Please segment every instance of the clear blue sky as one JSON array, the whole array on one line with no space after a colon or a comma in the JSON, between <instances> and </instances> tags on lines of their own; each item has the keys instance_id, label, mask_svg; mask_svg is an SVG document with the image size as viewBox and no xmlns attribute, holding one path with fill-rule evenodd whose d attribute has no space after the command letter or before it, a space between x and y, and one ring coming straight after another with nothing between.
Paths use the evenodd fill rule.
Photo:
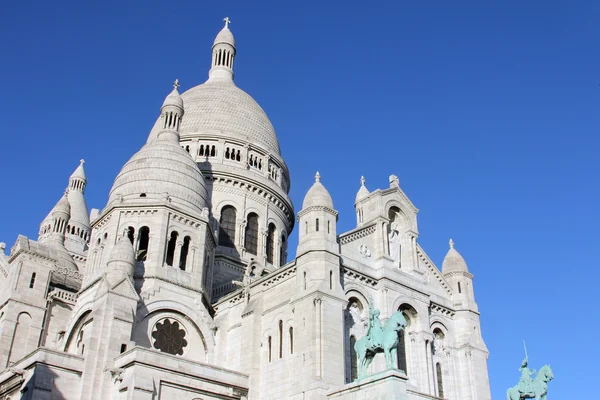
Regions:
<instances>
[{"instance_id":1,"label":"clear blue sky","mask_svg":"<svg viewBox=\"0 0 600 400\"><path fill-rule=\"evenodd\" d=\"M550 385L550 399L589 398L589 387L598 379L593 361L598 357L598 264L600 113L600 1L450 1L340 2L306 1L243 1L209 2L193 1L9 2L3 6L1 19L0 106L2 184L0 238L10 247L19 233L35 238L41 221L60 196L80 158L87 159L89 207L103 208L117 171L144 142L175 77L180 79L183 91L205 81L210 62L210 47L227 14L237 41L236 82L262 105L274 123L292 178L291 197L297 208L318 169L340 212L338 233L355 227L353 200L363 174L370 190L387 187L389 174L398 174L403 189L419 209L420 243L440 267L451 236L474 274L476 297L482 313L482 331L490 351L489 368L493 397L502 400L507 387L517 383L523 339L527 339L532 367L550 363L557 377Z\"/></svg>"}]
</instances>

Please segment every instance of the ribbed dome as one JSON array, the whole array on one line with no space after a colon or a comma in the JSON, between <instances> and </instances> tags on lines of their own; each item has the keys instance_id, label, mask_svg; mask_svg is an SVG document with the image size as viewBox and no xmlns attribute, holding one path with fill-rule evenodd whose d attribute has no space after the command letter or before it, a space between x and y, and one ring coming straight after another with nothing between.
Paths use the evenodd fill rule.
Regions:
<instances>
[{"instance_id":1,"label":"ribbed dome","mask_svg":"<svg viewBox=\"0 0 600 400\"><path fill-rule=\"evenodd\" d=\"M184 114L179 132L181 137L191 136L200 133L216 135L240 140L260 146L272 154L280 156L280 148L275 131L267 115L253 98L235 85L232 81L224 80L209 80L203 84L190 89L181 95L184 102ZM160 117L155 124L149 138L154 139L161 130Z\"/></svg>"},{"instance_id":2,"label":"ribbed dome","mask_svg":"<svg viewBox=\"0 0 600 400\"><path fill-rule=\"evenodd\" d=\"M456 249L454 249L454 242L450 239L450 248L442 263L442 272L443 274L460 271L463 272L468 272L467 264L464 259Z\"/></svg>"},{"instance_id":3,"label":"ribbed dome","mask_svg":"<svg viewBox=\"0 0 600 400\"><path fill-rule=\"evenodd\" d=\"M235 42L234 37L231 31L226 27L219 32L214 41L213 46L222 43L231 44L229 45L235 46Z\"/></svg>"},{"instance_id":4,"label":"ribbed dome","mask_svg":"<svg viewBox=\"0 0 600 400\"><path fill-rule=\"evenodd\" d=\"M70 179L76 178L81 179L87 181L86 174L85 175L84 165L85 161L82 159L81 161L80 159L80 164L73 173L70 177Z\"/></svg>"},{"instance_id":5,"label":"ribbed dome","mask_svg":"<svg viewBox=\"0 0 600 400\"><path fill-rule=\"evenodd\" d=\"M161 198L167 200L167 194L170 201L190 211L200 213L202 209L207 206L208 196L205 181L196 164L187 152L181 148L177 141L162 135L160 137L152 140L140 149L122 168L114 183L109 195L109 204L117 201L133 199L141 200Z\"/></svg>"},{"instance_id":6,"label":"ribbed dome","mask_svg":"<svg viewBox=\"0 0 600 400\"><path fill-rule=\"evenodd\" d=\"M51 212L50 215L54 214L56 212L61 212L70 215L71 208L66 194L62 196Z\"/></svg>"},{"instance_id":7,"label":"ribbed dome","mask_svg":"<svg viewBox=\"0 0 600 400\"><path fill-rule=\"evenodd\" d=\"M280 150L275 131L267 115L254 99L244 91L236 87L232 81L224 80L209 80L203 84L190 89L182 94L185 112L180 129L180 136L184 137L199 133L223 135L224 137L237 139L260 146L273 154L280 156ZM151 137L156 137L161 128L158 122L154 127Z\"/></svg>"},{"instance_id":8,"label":"ribbed dome","mask_svg":"<svg viewBox=\"0 0 600 400\"><path fill-rule=\"evenodd\" d=\"M333 201L329 193L325 187L321 184L320 179L320 174L317 172L315 179L315 183L313 185L306 194L303 202L302 209L315 206L322 206L334 209Z\"/></svg>"}]
</instances>

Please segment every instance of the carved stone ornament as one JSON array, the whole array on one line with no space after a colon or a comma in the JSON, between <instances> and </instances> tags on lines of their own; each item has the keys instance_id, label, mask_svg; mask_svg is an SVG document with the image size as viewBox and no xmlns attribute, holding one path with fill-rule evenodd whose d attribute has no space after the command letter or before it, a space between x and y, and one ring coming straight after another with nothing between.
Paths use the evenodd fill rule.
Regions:
<instances>
[{"instance_id":1,"label":"carved stone ornament","mask_svg":"<svg viewBox=\"0 0 600 400\"><path fill-rule=\"evenodd\" d=\"M180 326L179 321L172 321L168 318L166 318L156 323L154 330L151 335L154 340L153 347L163 352L175 355L183 355L183 350L188 344L187 340L185 339L186 333Z\"/></svg>"},{"instance_id":2,"label":"carved stone ornament","mask_svg":"<svg viewBox=\"0 0 600 400\"><path fill-rule=\"evenodd\" d=\"M370 258L371 257L371 253L369 249L366 245L365 246L364 244L359 247L359 251L362 256L366 258Z\"/></svg>"}]
</instances>

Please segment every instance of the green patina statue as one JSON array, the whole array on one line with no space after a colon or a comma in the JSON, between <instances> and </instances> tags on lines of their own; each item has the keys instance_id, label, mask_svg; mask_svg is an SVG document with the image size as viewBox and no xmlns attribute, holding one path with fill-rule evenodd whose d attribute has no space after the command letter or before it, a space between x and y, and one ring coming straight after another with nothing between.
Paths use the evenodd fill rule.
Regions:
<instances>
[{"instance_id":1,"label":"green patina statue","mask_svg":"<svg viewBox=\"0 0 600 400\"><path fill-rule=\"evenodd\" d=\"M386 364L388 368L395 368L397 361L396 347L398 344L398 332L407 326L407 322L401 311L398 311L389 318L383 327L379 318L380 311L369 304L369 319L367 335L356 342L354 348L358 358L358 379L366 377L367 368L371 363L377 353L383 352L386 360Z\"/></svg>"},{"instance_id":2,"label":"green patina statue","mask_svg":"<svg viewBox=\"0 0 600 400\"><path fill-rule=\"evenodd\" d=\"M548 390L548 382L555 378L549 365L545 365L540 369L535 378L531 377L537 372L534 370L530 370L528 366L528 359L527 354L519 369L521 376L517 385L507 390L507 400L515 400L528 399L545 400Z\"/></svg>"}]
</instances>

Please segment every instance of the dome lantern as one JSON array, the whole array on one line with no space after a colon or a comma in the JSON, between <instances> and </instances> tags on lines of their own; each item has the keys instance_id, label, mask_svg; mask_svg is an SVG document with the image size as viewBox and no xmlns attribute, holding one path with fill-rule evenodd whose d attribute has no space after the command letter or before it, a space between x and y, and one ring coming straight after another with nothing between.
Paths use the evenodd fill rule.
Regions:
<instances>
[{"instance_id":1,"label":"dome lantern","mask_svg":"<svg viewBox=\"0 0 600 400\"><path fill-rule=\"evenodd\" d=\"M236 52L234 36L233 35L229 28L230 20L228 17L224 17L225 26L216 37L212 47L212 59L211 68L209 72L209 79L233 80L234 76L233 68L233 64Z\"/></svg>"}]
</instances>

